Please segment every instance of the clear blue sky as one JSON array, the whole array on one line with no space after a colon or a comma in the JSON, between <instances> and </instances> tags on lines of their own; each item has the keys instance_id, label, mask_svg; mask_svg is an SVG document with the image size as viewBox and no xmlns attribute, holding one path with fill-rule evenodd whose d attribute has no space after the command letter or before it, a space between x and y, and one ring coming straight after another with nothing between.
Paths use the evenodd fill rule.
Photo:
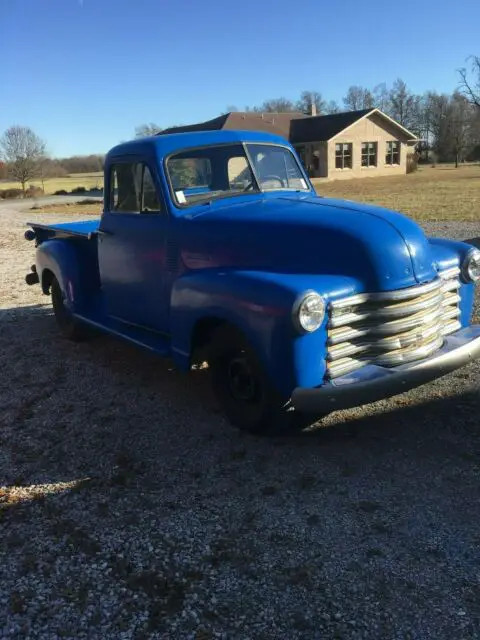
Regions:
<instances>
[{"instance_id":1,"label":"clear blue sky","mask_svg":"<svg viewBox=\"0 0 480 640\"><path fill-rule=\"evenodd\" d=\"M384 0L301 1L261 0L0 0L0 134L11 124L28 125L47 141L50 153L57 156L103 152L120 141L132 138L136 124L153 121L164 127L174 124L185 124L214 117L232 103L241 108L281 96L296 99L303 89L319 90L326 98L340 101L349 85L356 84L370 87L402 77L413 91L453 91L457 82L456 70L470 54L480 55L480 1L404 0L395 3Z\"/></svg>"}]
</instances>

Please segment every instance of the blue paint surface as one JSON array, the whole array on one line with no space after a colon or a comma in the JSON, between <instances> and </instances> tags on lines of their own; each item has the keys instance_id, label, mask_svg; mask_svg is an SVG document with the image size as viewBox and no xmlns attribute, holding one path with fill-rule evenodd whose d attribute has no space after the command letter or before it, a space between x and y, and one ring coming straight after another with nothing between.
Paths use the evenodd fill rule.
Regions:
<instances>
[{"instance_id":1,"label":"blue paint surface","mask_svg":"<svg viewBox=\"0 0 480 640\"><path fill-rule=\"evenodd\" d=\"M315 387L323 384L326 365L326 322L313 334L299 335L292 322L292 305L306 291L315 290L328 301L359 293L392 291L432 281L439 271L460 264L470 247L462 243L428 238L416 223L396 212L371 205L318 197L306 175L307 191L254 192L180 208L173 202L165 172L165 158L170 154L189 147L244 142L261 142L291 147L283 138L258 132L214 131L157 136L119 145L110 151L105 162L107 199L101 220L50 225L34 225L38 242L37 262L39 270L50 269L69 293L68 301L75 313L117 334L123 333L138 344L145 335L145 345L163 354L167 349L181 368L189 368L194 330L205 319L230 322L241 329L257 352L274 385L287 399L295 387ZM116 213L109 210L110 168L117 162L145 162L150 169L161 203L161 214ZM470 323L473 304L473 285L462 285L461 321L464 328Z\"/></svg>"}]
</instances>

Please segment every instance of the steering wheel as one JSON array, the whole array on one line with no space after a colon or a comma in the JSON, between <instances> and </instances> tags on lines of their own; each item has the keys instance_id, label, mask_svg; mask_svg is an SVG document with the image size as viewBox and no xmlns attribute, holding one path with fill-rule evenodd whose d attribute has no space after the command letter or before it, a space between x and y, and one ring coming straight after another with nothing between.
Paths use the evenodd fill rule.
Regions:
<instances>
[{"instance_id":1,"label":"steering wheel","mask_svg":"<svg viewBox=\"0 0 480 640\"><path fill-rule=\"evenodd\" d=\"M281 187L285 187L285 181L280 177L276 175L272 174L268 174L261 179L261 183L272 181L276 181L280 183Z\"/></svg>"}]
</instances>

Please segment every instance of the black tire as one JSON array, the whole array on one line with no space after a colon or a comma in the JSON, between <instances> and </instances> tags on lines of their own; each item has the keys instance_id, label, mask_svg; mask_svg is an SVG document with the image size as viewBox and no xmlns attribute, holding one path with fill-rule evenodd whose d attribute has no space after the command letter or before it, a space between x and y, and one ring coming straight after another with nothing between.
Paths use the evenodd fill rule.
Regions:
<instances>
[{"instance_id":1,"label":"black tire","mask_svg":"<svg viewBox=\"0 0 480 640\"><path fill-rule=\"evenodd\" d=\"M50 291L51 291L52 304L56 320L63 336L71 341L78 342L86 339L88 334L87 327L74 318L64 302L65 296L57 279L53 278Z\"/></svg>"},{"instance_id":2,"label":"black tire","mask_svg":"<svg viewBox=\"0 0 480 640\"><path fill-rule=\"evenodd\" d=\"M209 348L208 359L213 390L220 405L229 422L240 429L258 435L273 435L286 434L298 431L315 422L315 416L306 416L293 410L272 385L255 352L240 332L231 326L223 326L215 331Z\"/></svg>"}]
</instances>

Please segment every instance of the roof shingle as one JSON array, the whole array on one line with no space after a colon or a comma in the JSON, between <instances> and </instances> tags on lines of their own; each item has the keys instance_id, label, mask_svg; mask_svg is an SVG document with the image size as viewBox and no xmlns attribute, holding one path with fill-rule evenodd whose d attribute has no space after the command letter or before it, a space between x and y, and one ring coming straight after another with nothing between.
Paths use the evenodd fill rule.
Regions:
<instances>
[{"instance_id":1,"label":"roof shingle","mask_svg":"<svg viewBox=\"0 0 480 640\"><path fill-rule=\"evenodd\" d=\"M304 119L295 119L291 121L290 136L291 143L297 143L317 141L327 141L375 109L367 109L327 115L312 116Z\"/></svg>"}]
</instances>

